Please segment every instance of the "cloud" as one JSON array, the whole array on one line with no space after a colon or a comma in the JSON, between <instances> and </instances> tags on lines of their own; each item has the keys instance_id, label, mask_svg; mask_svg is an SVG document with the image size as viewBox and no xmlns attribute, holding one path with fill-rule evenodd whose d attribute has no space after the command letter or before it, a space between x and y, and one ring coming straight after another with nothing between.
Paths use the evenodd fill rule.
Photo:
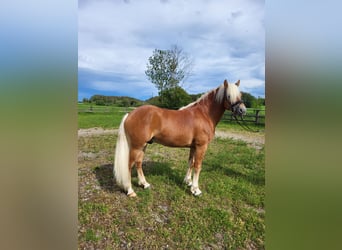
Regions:
<instances>
[{"instance_id":1,"label":"cloud","mask_svg":"<svg viewBox=\"0 0 342 250\"><path fill-rule=\"evenodd\" d=\"M81 100L85 97L88 98L95 94L110 95L129 96L134 97L138 99L145 100L153 96L157 96L157 91L153 84L145 80L145 78L137 78L133 75L127 76L124 74L118 74L109 72L97 71L85 69L79 69L79 100Z\"/></svg>"},{"instance_id":2,"label":"cloud","mask_svg":"<svg viewBox=\"0 0 342 250\"><path fill-rule=\"evenodd\" d=\"M135 81L133 85L131 82L127 82L126 84L122 84L122 82L106 81L94 81L90 83L89 88L95 89L100 91L111 92L116 92L125 93L125 95L136 95L137 89L139 90L144 87L146 93L146 89L150 89L151 92L147 93L151 95L152 89L153 88L146 86L144 82ZM137 93L140 95L143 93Z\"/></svg>"},{"instance_id":3,"label":"cloud","mask_svg":"<svg viewBox=\"0 0 342 250\"><path fill-rule=\"evenodd\" d=\"M136 87L143 93L146 86L153 86L147 79L144 73L148 59L155 48L162 49L169 49L173 44L177 44L194 59L194 69L193 76L189 78L187 84L189 93L200 90L204 92L216 87L226 78L230 81L241 79L247 89L265 87L259 83L264 81L264 39L265 35L264 26L264 1L210 1L200 0L178 1L105 1L98 1L82 0L79 6L79 69L98 72L99 77L103 73L118 76L122 79L136 79ZM113 80L113 84L120 84ZM102 88L95 84L94 87ZM134 85L134 81L129 82Z\"/></svg>"}]
</instances>

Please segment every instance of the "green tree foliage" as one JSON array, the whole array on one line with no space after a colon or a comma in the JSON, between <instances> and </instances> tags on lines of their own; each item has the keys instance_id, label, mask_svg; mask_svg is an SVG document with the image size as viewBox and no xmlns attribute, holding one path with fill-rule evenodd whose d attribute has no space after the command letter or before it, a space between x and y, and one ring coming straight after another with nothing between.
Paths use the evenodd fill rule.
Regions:
<instances>
[{"instance_id":1,"label":"green tree foliage","mask_svg":"<svg viewBox=\"0 0 342 250\"><path fill-rule=\"evenodd\" d=\"M123 98L120 106L126 107L130 106L130 102L128 98Z\"/></svg>"},{"instance_id":2,"label":"green tree foliage","mask_svg":"<svg viewBox=\"0 0 342 250\"><path fill-rule=\"evenodd\" d=\"M145 101L149 104L161 107L173 109L177 109L186 105L196 100L198 98L194 99L194 95L188 95L186 91L180 87L176 87L171 89L165 90L163 91L160 96L156 96L151 98ZM163 97L164 102L160 102Z\"/></svg>"},{"instance_id":3,"label":"green tree foliage","mask_svg":"<svg viewBox=\"0 0 342 250\"><path fill-rule=\"evenodd\" d=\"M185 90L178 86L173 88L167 89L161 92L161 99L164 100L164 101L161 106L174 109L177 109L186 105L192 102L192 98L187 94Z\"/></svg>"},{"instance_id":4,"label":"green tree foliage","mask_svg":"<svg viewBox=\"0 0 342 250\"><path fill-rule=\"evenodd\" d=\"M173 104L177 102L180 99L184 99L184 95L180 97L177 97L176 94L185 94L180 90L180 86L184 81L191 73L192 67L192 62L184 51L177 46L173 46L170 50L165 50L155 49L152 56L148 60L147 69L145 72L147 78L157 87L160 98L161 105L165 107L174 108ZM174 98L172 100L168 98Z\"/></svg>"},{"instance_id":5,"label":"green tree foliage","mask_svg":"<svg viewBox=\"0 0 342 250\"><path fill-rule=\"evenodd\" d=\"M261 108L265 106L265 98L259 97L258 97L256 101L256 108Z\"/></svg>"},{"instance_id":6,"label":"green tree foliage","mask_svg":"<svg viewBox=\"0 0 342 250\"><path fill-rule=\"evenodd\" d=\"M259 97L257 98L252 95L251 94L246 92L242 92L242 98L247 108L260 108L264 106L265 106L265 98Z\"/></svg>"},{"instance_id":7,"label":"green tree foliage","mask_svg":"<svg viewBox=\"0 0 342 250\"><path fill-rule=\"evenodd\" d=\"M123 96L110 96L98 95L94 95L90 98L89 102L91 103L95 103L96 105L100 105L104 106L104 105L108 106L112 105L125 107L132 106L139 106L143 104L144 103L140 100L134 98Z\"/></svg>"},{"instance_id":8,"label":"green tree foliage","mask_svg":"<svg viewBox=\"0 0 342 250\"><path fill-rule=\"evenodd\" d=\"M246 107L249 108L254 108L256 104L256 98L252 95L249 93L245 92L241 92L242 94L242 98Z\"/></svg>"},{"instance_id":9,"label":"green tree foliage","mask_svg":"<svg viewBox=\"0 0 342 250\"><path fill-rule=\"evenodd\" d=\"M192 66L192 62L189 58L183 51L183 50L175 45L169 50L165 50L155 49L152 56L148 60L147 69L145 73L148 78L157 88L159 92L163 91L167 89L176 87L190 75Z\"/></svg>"},{"instance_id":10,"label":"green tree foliage","mask_svg":"<svg viewBox=\"0 0 342 250\"><path fill-rule=\"evenodd\" d=\"M148 102L146 103L157 106L162 107L162 105L160 101L160 97L158 96L154 96L156 97L152 97L145 101Z\"/></svg>"},{"instance_id":11,"label":"green tree foliage","mask_svg":"<svg viewBox=\"0 0 342 250\"><path fill-rule=\"evenodd\" d=\"M196 101L197 99L201 97L204 93L201 93L197 94L190 94L190 95L192 102Z\"/></svg>"}]
</instances>

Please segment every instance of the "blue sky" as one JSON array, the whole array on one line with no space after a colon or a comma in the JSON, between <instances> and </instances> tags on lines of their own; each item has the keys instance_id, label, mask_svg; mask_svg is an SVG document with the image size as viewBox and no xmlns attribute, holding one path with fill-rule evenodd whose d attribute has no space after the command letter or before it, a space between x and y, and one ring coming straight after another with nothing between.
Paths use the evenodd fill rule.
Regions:
<instances>
[{"instance_id":1,"label":"blue sky","mask_svg":"<svg viewBox=\"0 0 342 250\"><path fill-rule=\"evenodd\" d=\"M184 89L191 94L206 92L218 86L226 79L230 82L241 80L240 90L250 93L255 96L265 97L265 46L264 1L250 0L229 1L223 0L210 1L206 0L189 0L185 1L159 0L103 0L99 1L91 0L79 0L78 16L78 99L88 98L95 94L129 96L144 100L157 95L158 91L145 75L146 65L154 49L170 49L173 44L180 47L193 59L194 63L192 74L183 85Z\"/></svg>"}]
</instances>

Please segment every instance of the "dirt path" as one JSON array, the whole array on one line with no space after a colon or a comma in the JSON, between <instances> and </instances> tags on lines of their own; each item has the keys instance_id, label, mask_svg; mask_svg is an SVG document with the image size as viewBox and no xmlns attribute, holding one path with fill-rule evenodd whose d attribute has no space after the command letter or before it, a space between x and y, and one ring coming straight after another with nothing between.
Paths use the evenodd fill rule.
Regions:
<instances>
[{"instance_id":1,"label":"dirt path","mask_svg":"<svg viewBox=\"0 0 342 250\"><path fill-rule=\"evenodd\" d=\"M244 141L250 145L254 147L259 149L262 148L265 143L265 137L264 133L243 132L232 131L224 130L216 130L215 135L216 137L225 138L230 138L236 140L240 140Z\"/></svg>"},{"instance_id":2,"label":"dirt path","mask_svg":"<svg viewBox=\"0 0 342 250\"><path fill-rule=\"evenodd\" d=\"M83 137L97 135L115 134L117 133L118 129L106 129L95 127L96 128L83 129L79 129L78 132L78 137Z\"/></svg>"},{"instance_id":3,"label":"dirt path","mask_svg":"<svg viewBox=\"0 0 342 250\"><path fill-rule=\"evenodd\" d=\"M216 138L217 137L224 138L230 138L236 140L240 140L244 141L250 145L251 146L259 149L262 148L265 143L265 137L264 133L258 133L246 132L238 131L240 132L235 131L221 130L217 129L215 133ZM94 127L96 128L83 129L79 129L78 132L78 136L81 137L91 136L98 135L115 134L117 133L117 129L106 129L100 128Z\"/></svg>"}]
</instances>

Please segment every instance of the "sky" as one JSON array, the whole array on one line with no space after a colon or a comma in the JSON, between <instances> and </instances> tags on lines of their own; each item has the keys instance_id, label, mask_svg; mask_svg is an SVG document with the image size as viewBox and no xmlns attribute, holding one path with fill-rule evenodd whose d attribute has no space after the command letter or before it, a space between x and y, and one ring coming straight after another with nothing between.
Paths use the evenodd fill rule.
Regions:
<instances>
[{"instance_id":1,"label":"sky","mask_svg":"<svg viewBox=\"0 0 342 250\"><path fill-rule=\"evenodd\" d=\"M149 57L153 54L154 49L168 50L174 45L180 47L193 61L192 73L183 84L183 88L190 94L204 93L222 84L225 78L232 84L240 79L240 90L251 94L257 97L265 97L265 33L264 14L265 2L257 0L187 0L181 1L169 0L79 0L78 18L78 100L89 98L94 94L128 96L143 100L158 95L158 90L147 78L145 74Z\"/></svg>"}]
</instances>

